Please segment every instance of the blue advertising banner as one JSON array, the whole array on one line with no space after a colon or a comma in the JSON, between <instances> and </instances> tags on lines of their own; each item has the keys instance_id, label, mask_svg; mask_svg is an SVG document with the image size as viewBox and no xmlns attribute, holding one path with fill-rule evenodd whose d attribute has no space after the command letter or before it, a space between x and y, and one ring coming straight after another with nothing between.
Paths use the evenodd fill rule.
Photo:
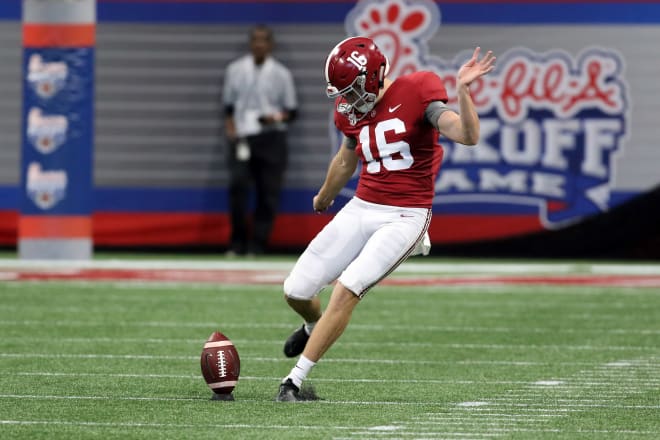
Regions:
<instances>
[{"instance_id":1,"label":"blue advertising banner","mask_svg":"<svg viewBox=\"0 0 660 440\"><path fill-rule=\"evenodd\" d=\"M92 185L93 106L94 48L63 49L55 48L38 49L26 48L24 52L24 85L22 179L21 185L25 190L21 203L21 213L28 215L90 215L92 207L91 191Z\"/></svg>"}]
</instances>

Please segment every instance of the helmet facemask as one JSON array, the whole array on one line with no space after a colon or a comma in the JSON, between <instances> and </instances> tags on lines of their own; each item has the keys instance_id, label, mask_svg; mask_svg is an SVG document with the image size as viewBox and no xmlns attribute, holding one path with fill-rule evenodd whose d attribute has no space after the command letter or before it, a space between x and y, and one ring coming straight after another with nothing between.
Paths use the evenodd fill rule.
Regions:
<instances>
[{"instance_id":1,"label":"helmet facemask","mask_svg":"<svg viewBox=\"0 0 660 440\"><path fill-rule=\"evenodd\" d=\"M377 96L375 93L371 93L365 90L366 76L366 72L357 76L353 82L344 89L340 90L330 84L329 83L326 91L328 98L336 98L340 96L344 99L338 104L337 111L343 114L348 114L352 112L360 113L363 116L358 119L362 119L367 113L373 109Z\"/></svg>"}]
</instances>

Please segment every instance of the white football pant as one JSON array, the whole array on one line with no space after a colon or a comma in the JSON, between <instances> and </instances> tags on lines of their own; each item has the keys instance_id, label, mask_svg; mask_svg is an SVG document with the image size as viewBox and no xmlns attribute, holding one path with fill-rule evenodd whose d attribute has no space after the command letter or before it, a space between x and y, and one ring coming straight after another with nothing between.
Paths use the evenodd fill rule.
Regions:
<instances>
[{"instance_id":1,"label":"white football pant","mask_svg":"<svg viewBox=\"0 0 660 440\"><path fill-rule=\"evenodd\" d=\"M374 285L390 273L412 253L428 252L428 237L426 233L431 219L431 210L426 208L407 208L370 203L353 197L310 243L298 260L284 283L284 291L287 296L294 299L308 300L319 293L325 286L337 280L360 298Z\"/></svg>"}]
</instances>

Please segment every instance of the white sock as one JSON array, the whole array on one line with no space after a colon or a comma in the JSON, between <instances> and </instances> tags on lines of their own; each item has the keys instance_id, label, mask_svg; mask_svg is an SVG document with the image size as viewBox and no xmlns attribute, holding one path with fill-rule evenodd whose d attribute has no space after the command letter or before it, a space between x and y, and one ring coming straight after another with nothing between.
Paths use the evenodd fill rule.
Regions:
<instances>
[{"instance_id":1,"label":"white sock","mask_svg":"<svg viewBox=\"0 0 660 440\"><path fill-rule=\"evenodd\" d=\"M301 355L298 360L295 366L290 373L285 379L290 378L296 387L300 388L303 382L311 370L316 364L316 363Z\"/></svg>"},{"instance_id":2,"label":"white sock","mask_svg":"<svg viewBox=\"0 0 660 440\"><path fill-rule=\"evenodd\" d=\"M314 321L316 322L305 322L304 326L305 332L308 334L306 335L311 335L311 333L318 321Z\"/></svg>"}]
</instances>

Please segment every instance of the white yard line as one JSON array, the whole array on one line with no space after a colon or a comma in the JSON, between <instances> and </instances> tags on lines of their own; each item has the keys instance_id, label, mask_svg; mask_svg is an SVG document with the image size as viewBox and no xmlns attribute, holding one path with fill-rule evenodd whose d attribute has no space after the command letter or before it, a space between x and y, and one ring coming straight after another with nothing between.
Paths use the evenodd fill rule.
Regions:
<instances>
[{"instance_id":1,"label":"white yard line","mask_svg":"<svg viewBox=\"0 0 660 440\"><path fill-rule=\"evenodd\" d=\"M210 428L233 429L268 429L291 430L293 426L287 425L265 424L193 424L171 423L122 422L104 422L82 421L48 420L0 420L0 425L53 425L76 426L109 427L161 428ZM308 430L312 431L333 429L342 430L348 430L360 428L356 426L295 425L294 429Z\"/></svg>"},{"instance_id":2,"label":"white yard line","mask_svg":"<svg viewBox=\"0 0 660 440\"><path fill-rule=\"evenodd\" d=\"M27 394L0 394L0 399L6 399L10 400L15 399L54 400L94 400L117 401L198 401L202 402L210 400L206 397L188 398L176 397L153 397L131 396L92 396L70 395L49 395ZM331 405L347 405L370 406L418 406L422 407L431 406L445 406L445 403L423 401L417 402L387 401L377 401L325 400L319 400L312 402L306 404ZM236 402L251 403L262 403L270 400L250 399L243 399L237 398Z\"/></svg>"},{"instance_id":3,"label":"white yard line","mask_svg":"<svg viewBox=\"0 0 660 440\"><path fill-rule=\"evenodd\" d=\"M161 260L138 260L128 259L79 261L81 260L34 260L0 259L0 268L14 269L51 270L102 269L128 269L151 270L247 270L251 271L260 270L273 270L290 271L294 264L294 260L279 262L271 261L258 261L242 260L228 261L219 256L218 260L208 261L197 261L181 259Z\"/></svg>"},{"instance_id":4,"label":"white yard line","mask_svg":"<svg viewBox=\"0 0 660 440\"><path fill-rule=\"evenodd\" d=\"M436 262L426 262L415 259L403 263L395 272L400 273L453 274L478 273L504 274L543 273L561 274L576 273L648 275L660 275L660 265L644 263L638 264L580 263L547 263L503 262L499 263L483 262L448 263ZM219 256L217 260L205 261L182 260L116 259L83 261L77 260L36 260L0 259L0 268L15 269L45 269L49 270L94 269L199 270L265 270L288 271L294 266L294 260L288 261L257 261L244 259L236 260L227 260Z\"/></svg>"},{"instance_id":5,"label":"white yard line","mask_svg":"<svg viewBox=\"0 0 660 440\"><path fill-rule=\"evenodd\" d=\"M619 329L613 328L581 329L525 328L503 327L437 326L431 325L399 325L395 324L377 325L355 323L350 326L351 330L383 332L381 331L442 332L499 333L567 333L571 334L594 333L599 334L603 333L645 335L660 335L660 329ZM199 328L212 329L218 327L218 322L138 321L113 321L112 325L118 327L177 328ZM96 321L57 320L0 320L0 326L37 326L41 328L45 326L52 327L92 327L109 325L108 323ZM294 329L297 324L285 323L222 323L222 328L243 329Z\"/></svg>"},{"instance_id":6,"label":"white yard line","mask_svg":"<svg viewBox=\"0 0 660 440\"><path fill-rule=\"evenodd\" d=\"M205 397L153 397L131 396L106 396L56 395L21 394L0 394L0 399L63 400L81 400L134 401L204 401L209 400ZM510 405L491 404L491 406L501 409L505 407L516 407L515 411L528 411L551 412L557 410L572 411L582 411L586 408L631 409L660 409L660 405L612 405L596 404L590 405L584 404L562 405L561 409L531 408L526 404ZM420 406L440 406L445 407L447 404L443 402L430 402L426 401L416 402L388 401L366 401L334 400L332 401L320 400L309 403L329 405L363 405L378 406L385 405ZM469 411L480 411L484 407L464 407L463 409ZM241 402L263 402L263 400L251 399L240 399Z\"/></svg>"},{"instance_id":7,"label":"white yard line","mask_svg":"<svg viewBox=\"0 0 660 440\"><path fill-rule=\"evenodd\" d=\"M394 347L399 346L456 349L519 350L559 350L582 351L638 351L655 350L657 346L636 346L628 345L622 346L604 345L534 344L480 344L466 343L462 344L456 343L417 343L348 341L341 344L345 347L381 347L385 346ZM204 342L199 340L187 339L147 338L143 339L137 338L58 338L56 342L65 343L144 343L171 344L175 343L198 344ZM282 340L246 340L234 339L234 344L243 346L266 345L282 345ZM18 337L9 337L2 340L13 340L25 342L34 341L42 341L42 338Z\"/></svg>"},{"instance_id":8,"label":"white yard line","mask_svg":"<svg viewBox=\"0 0 660 440\"><path fill-rule=\"evenodd\" d=\"M406 384L474 385L531 385L532 381L496 380L457 380L435 379L384 379L362 378L325 378L314 378L309 381L316 383L362 383L385 384L399 383ZM187 379L197 381L201 380L201 376L197 374L191 374L187 375L177 374L105 373L69 372L41 372L19 371L0 371L0 376L7 376L48 377L92 377L115 378L146 379L144 380L169 378L174 379ZM240 381L253 381L276 382L281 380L281 377L255 376L240 376ZM611 386L612 382L607 384Z\"/></svg>"},{"instance_id":9,"label":"white yard line","mask_svg":"<svg viewBox=\"0 0 660 440\"><path fill-rule=\"evenodd\" d=\"M549 365L580 366L593 366L594 362L554 362L491 360L439 360L389 359L357 358L326 358L323 363L373 364L392 365L490 365L532 367ZM129 354L123 355L82 353L74 354L52 353L0 353L0 358L23 358L27 356L33 358L108 359L145 360L167 360L198 361L200 356L156 355L137 355ZM277 357L240 356L242 361L274 363L286 362L290 363L292 359Z\"/></svg>"}]
</instances>

